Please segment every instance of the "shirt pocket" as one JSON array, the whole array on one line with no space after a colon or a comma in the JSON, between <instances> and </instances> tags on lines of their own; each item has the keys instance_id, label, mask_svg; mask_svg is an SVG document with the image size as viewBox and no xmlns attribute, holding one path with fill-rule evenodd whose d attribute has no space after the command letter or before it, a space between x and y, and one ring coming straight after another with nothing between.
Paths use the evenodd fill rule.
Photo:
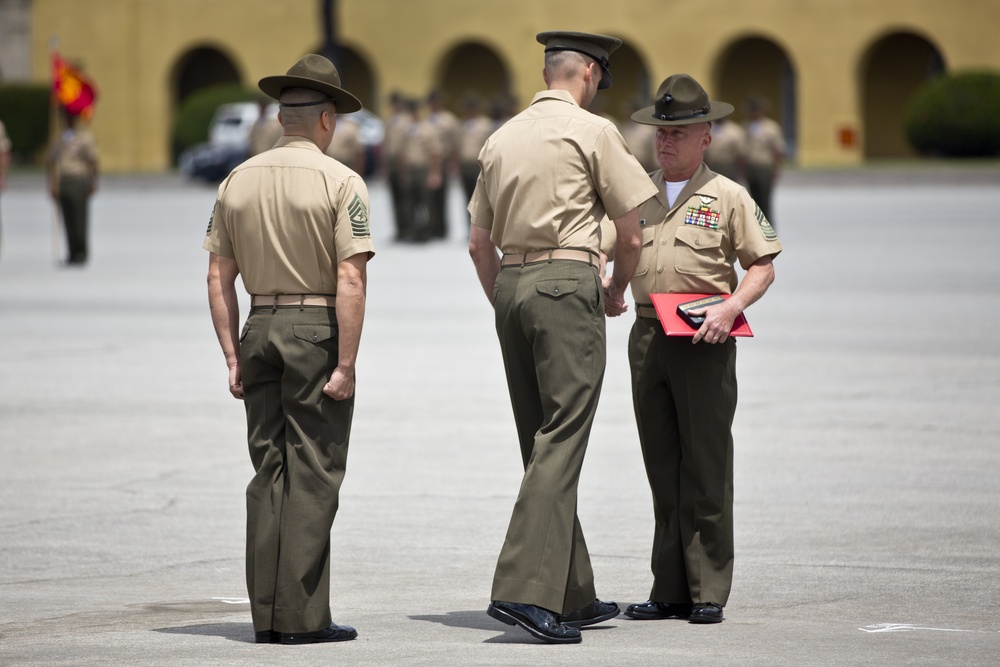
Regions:
<instances>
[{"instance_id":1,"label":"shirt pocket","mask_svg":"<svg viewBox=\"0 0 1000 667\"><path fill-rule=\"evenodd\" d=\"M641 225L642 239L642 246L637 267L634 273L634 277L642 276L648 273L655 260L656 255L654 245L656 230L656 225Z\"/></svg>"},{"instance_id":2,"label":"shirt pocket","mask_svg":"<svg viewBox=\"0 0 1000 667\"><path fill-rule=\"evenodd\" d=\"M546 280L542 280L536 283L536 291L540 294L550 297L554 299L559 299L569 294L577 292L579 280L575 279L550 279Z\"/></svg>"},{"instance_id":3,"label":"shirt pocket","mask_svg":"<svg viewBox=\"0 0 1000 667\"><path fill-rule=\"evenodd\" d=\"M297 339L316 344L322 343L330 340L336 337L336 332L333 326L321 324L312 325L302 324L298 324L292 326L292 333Z\"/></svg>"},{"instance_id":4,"label":"shirt pocket","mask_svg":"<svg viewBox=\"0 0 1000 667\"><path fill-rule=\"evenodd\" d=\"M724 263L724 259L722 251L722 236L720 232L692 225L683 225L676 231L675 254L675 268L678 273L697 275L704 275L716 273Z\"/></svg>"}]
</instances>

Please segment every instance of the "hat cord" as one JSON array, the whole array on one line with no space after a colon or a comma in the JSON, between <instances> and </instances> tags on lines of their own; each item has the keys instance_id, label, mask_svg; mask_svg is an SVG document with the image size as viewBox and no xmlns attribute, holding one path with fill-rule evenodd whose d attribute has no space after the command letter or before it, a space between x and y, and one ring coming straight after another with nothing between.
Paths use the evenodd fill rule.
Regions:
<instances>
[{"instance_id":1,"label":"hat cord","mask_svg":"<svg viewBox=\"0 0 1000 667\"><path fill-rule=\"evenodd\" d=\"M707 115L711 109L711 105L709 104L699 109L679 112L670 115L666 114L655 114L658 119L663 120L671 120L669 121L684 119L699 116Z\"/></svg>"}]
</instances>

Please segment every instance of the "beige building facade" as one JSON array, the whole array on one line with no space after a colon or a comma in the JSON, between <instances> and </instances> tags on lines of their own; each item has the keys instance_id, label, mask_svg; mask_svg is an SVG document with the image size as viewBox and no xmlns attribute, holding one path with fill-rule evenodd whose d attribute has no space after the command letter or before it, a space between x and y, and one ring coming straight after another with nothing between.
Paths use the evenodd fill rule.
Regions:
<instances>
[{"instance_id":1,"label":"beige building facade","mask_svg":"<svg viewBox=\"0 0 1000 667\"><path fill-rule=\"evenodd\" d=\"M611 3L582 0L508 0L491 4L472 0L337 0L334 4L343 83L376 113L383 112L387 95L394 90L421 97L434 88L443 89L455 107L470 90L485 96L513 95L522 108L541 87L541 49L533 35L545 29L574 29L619 36L625 45L611 57L616 86L601 93L604 111L622 119L634 98L647 99L667 75L686 71L704 84L713 97L739 105L749 94L761 94L771 102L771 115L783 125L795 161L804 166L858 165L867 159L911 157L902 130L903 107L915 90L938 73L978 69L1000 71L1000 0L753 0L621 0ZM92 126L107 170L161 170L170 168L170 132L180 102L205 84L238 82L253 89L260 77L283 72L303 54L320 50L324 40L322 0L31 0L31 78L48 81L50 47L56 37L61 55L81 64L96 83L100 95Z\"/></svg>"}]
</instances>

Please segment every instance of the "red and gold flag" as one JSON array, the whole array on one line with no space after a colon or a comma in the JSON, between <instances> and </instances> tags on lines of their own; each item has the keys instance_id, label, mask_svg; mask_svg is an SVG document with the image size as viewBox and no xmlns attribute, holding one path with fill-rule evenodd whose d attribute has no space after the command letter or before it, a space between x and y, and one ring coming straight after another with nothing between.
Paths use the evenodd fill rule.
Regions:
<instances>
[{"instance_id":1,"label":"red and gold flag","mask_svg":"<svg viewBox=\"0 0 1000 667\"><path fill-rule=\"evenodd\" d=\"M76 68L63 60L57 53L53 52L52 56L53 72L53 93L57 101L72 115L80 115L87 119L91 117L97 94L96 88L92 82Z\"/></svg>"}]
</instances>

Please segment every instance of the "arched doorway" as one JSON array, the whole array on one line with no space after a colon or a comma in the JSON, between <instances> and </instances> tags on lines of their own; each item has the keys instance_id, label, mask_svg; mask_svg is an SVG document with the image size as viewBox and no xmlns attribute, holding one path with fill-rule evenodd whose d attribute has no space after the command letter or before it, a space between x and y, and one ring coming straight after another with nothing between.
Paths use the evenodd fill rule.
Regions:
<instances>
[{"instance_id":1,"label":"arched doorway","mask_svg":"<svg viewBox=\"0 0 1000 667\"><path fill-rule=\"evenodd\" d=\"M763 98L769 105L768 115L776 120L782 127L789 157L796 155L797 119L797 84L795 70L785 51L771 40L760 37L748 37L735 42L726 49L719 58L715 68L714 85L708 91L712 99L724 100L737 107L732 119L739 121L744 120L743 106L747 99L755 95Z\"/></svg>"},{"instance_id":2,"label":"arched doorway","mask_svg":"<svg viewBox=\"0 0 1000 667\"><path fill-rule=\"evenodd\" d=\"M945 65L938 49L925 38L909 33L898 33L882 37L868 49L860 64L858 78L861 88L860 98L862 107L863 137L863 153L865 158L894 158L913 157L915 153L906 140L904 122L908 102L920 87L945 71Z\"/></svg>"},{"instance_id":3,"label":"arched doorway","mask_svg":"<svg viewBox=\"0 0 1000 667\"><path fill-rule=\"evenodd\" d=\"M377 113L378 105L377 85L373 71L366 58L354 48L340 44L336 48L332 58L342 82L343 87L356 96L367 110ZM310 53L323 54L322 45L318 45Z\"/></svg>"},{"instance_id":4,"label":"arched doorway","mask_svg":"<svg viewBox=\"0 0 1000 667\"><path fill-rule=\"evenodd\" d=\"M202 46L190 50L178 59L172 78L173 103L175 110L192 93L205 87L221 84L240 84L243 78L232 60L219 49L207 46Z\"/></svg>"},{"instance_id":5,"label":"arched doorway","mask_svg":"<svg viewBox=\"0 0 1000 667\"><path fill-rule=\"evenodd\" d=\"M372 69L365 58L357 51L350 47L341 46L339 50L340 61L339 66L339 72L344 86L356 96L366 108L374 113L378 112L378 103L377 86Z\"/></svg>"},{"instance_id":6,"label":"arched doorway","mask_svg":"<svg viewBox=\"0 0 1000 667\"><path fill-rule=\"evenodd\" d=\"M466 42L456 46L449 51L442 60L437 79L437 87L446 95L446 104L454 113L461 113L461 102L468 95L472 94L488 102L496 103L509 97L512 91L510 75L507 67L496 52L488 46L478 42Z\"/></svg>"}]
</instances>

